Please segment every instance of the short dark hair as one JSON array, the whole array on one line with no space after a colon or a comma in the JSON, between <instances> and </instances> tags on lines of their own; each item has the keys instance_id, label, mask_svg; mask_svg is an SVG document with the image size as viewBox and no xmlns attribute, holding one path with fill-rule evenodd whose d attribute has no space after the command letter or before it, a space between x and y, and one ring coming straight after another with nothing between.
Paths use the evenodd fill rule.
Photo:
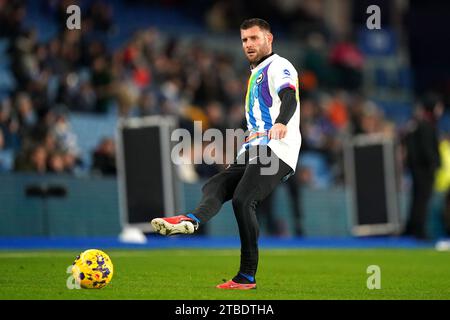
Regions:
<instances>
[{"instance_id":1,"label":"short dark hair","mask_svg":"<svg viewBox=\"0 0 450 320\"><path fill-rule=\"evenodd\" d=\"M271 29L270 24L266 21L262 19L258 18L250 18L252 19L248 19L244 20L240 26L241 31L242 30L245 30L251 28L255 26L257 26L262 29L266 31L271 32Z\"/></svg>"}]
</instances>

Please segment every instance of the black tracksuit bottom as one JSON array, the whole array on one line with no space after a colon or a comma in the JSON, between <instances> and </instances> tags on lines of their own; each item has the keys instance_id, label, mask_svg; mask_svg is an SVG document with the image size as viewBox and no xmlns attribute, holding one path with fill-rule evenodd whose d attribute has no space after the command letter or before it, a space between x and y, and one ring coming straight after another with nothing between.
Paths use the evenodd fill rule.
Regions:
<instances>
[{"instance_id":1,"label":"black tracksuit bottom","mask_svg":"<svg viewBox=\"0 0 450 320\"><path fill-rule=\"evenodd\" d=\"M205 223L218 213L222 206L226 201L231 200L238 226L241 244L241 251L240 272L248 275L255 276L258 263L258 245L259 227L256 215L256 208L259 202L268 196L282 180L285 177L292 172L291 168L274 154L267 146L252 147L252 148L242 155L245 159L245 163L240 164L236 161L223 171L210 178L202 188L203 195L199 204L195 210L191 212L200 220L200 223ZM261 160L260 154L268 155L272 161L278 161L278 169L270 174L261 170L273 166L273 162L267 165L267 159ZM257 154L259 158L252 157ZM260 152L264 149L263 153Z\"/></svg>"}]
</instances>

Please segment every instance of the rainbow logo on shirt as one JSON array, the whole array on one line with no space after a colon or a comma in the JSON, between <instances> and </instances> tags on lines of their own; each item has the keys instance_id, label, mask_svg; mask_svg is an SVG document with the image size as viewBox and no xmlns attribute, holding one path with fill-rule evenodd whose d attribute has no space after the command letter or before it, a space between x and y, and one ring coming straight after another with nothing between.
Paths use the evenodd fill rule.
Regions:
<instances>
[{"instance_id":1,"label":"rainbow logo on shirt","mask_svg":"<svg viewBox=\"0 0 450 320\"><path fill-rule=\"evenodd\" d=\"M269 109L272 105L272 98L270 92L267 73L270 65L270 62L268 65L254 73L250 77L248 83L247 92L245 102L246 107L246 111L248 115L248 121L249 129L257 127L257 120L255 116L256 101L258 101L259 109L261 113L261 119L264 123L264 129L269 131L273 124Z\"/></svg>"}]
</instances>

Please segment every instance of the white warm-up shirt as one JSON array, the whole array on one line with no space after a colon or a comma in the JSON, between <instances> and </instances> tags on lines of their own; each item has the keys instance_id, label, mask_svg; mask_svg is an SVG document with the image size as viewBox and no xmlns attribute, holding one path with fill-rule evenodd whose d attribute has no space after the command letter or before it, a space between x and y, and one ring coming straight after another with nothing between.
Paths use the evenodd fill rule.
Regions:
<instances>
[{"instance_id":1,"label":"white warm-up shirt","mask_svg":"<svg viewBox=\"0 0 450 320\"><path fill-rule=\"evenodd\" d=\"M273 54L261 62L261 63L251 70L251 75L249 79L245 103L245 111L249 135L248 142L244 143L238 153L238 157L247 150L250 146L259 145L267 145L275 154L295 171L296 169L301 144L300 123L300 110L298 80L298 73L290 62L286 59L276 54ZM287 124L287 132L286 137L280 140L268 139L268 132L274 124L280 112L281 101L278 95L279 91L289 86L295 90L297 103L295 112Z\"/></svg>"}]
</instances>

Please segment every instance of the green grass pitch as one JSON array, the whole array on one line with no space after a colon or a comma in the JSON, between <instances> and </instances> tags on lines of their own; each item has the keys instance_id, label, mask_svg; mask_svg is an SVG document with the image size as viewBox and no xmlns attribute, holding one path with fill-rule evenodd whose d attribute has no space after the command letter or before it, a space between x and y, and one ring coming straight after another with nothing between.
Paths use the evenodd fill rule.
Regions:
<instances>
[{"instance_id":1,"label":"green grass pitch","mask_svg":"<svg viewBox=\"0 0 450 320\"><path fill-rule=\"evenodd\" d=\"M216 284L233 276L237 270L239 262L239 250L235 249L200 250L196 249L170 249L166 250L105 250L110 256L114 264L114 275L111 283L103 289L93 289L69 290L65 284L69 275L65 272L79 251L75 250L53 251L0 251L0 299L176 299L184 300L207 299L245 300L262 299L284 299L288 300L315 299L450 299L450 252L437 252L431 249L329 249L260 249L260 263L257 277L258 289L248 291L225 291L214 288ZM370 265L378 265L381 270L381 289L369 290L366 285L369 275L366 268Z\"/></svg>"}]
</instances>

